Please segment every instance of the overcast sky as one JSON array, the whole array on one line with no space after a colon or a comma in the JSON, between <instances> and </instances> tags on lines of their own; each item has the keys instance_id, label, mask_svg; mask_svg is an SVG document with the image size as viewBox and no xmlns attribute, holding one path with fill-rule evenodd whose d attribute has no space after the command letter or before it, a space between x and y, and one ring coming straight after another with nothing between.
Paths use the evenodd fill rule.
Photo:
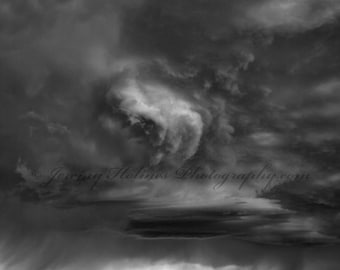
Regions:
<instances>
[{"instance_id":1,"label":"overcast sky","mask_svg":"<svg viewBox=\"0 0 340 270\"><path fill-rule=\"evenodd\" d=\"M340 129L339 29L340 2L336 0L209 0L97 0L0 0L0 208L0 270L153 269L245 270L256 269L338 269L340 186Z\"/></svg>"}]
</instances>

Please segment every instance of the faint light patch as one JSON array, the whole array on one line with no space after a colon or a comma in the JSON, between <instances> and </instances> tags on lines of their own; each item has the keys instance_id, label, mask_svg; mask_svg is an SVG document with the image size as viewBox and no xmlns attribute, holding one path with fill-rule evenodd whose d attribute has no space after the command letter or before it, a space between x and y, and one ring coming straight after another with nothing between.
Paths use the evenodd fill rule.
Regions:
<instances>
[{"instance_id":1,"label":"faint light patch","mask_svg":"<svg viewBox=\"0 0 340 270\"><path fill-rule=\"evenodd\" d=\"M325 241L330 242L335 239L331 236L323 234L322 229L322 222L319 218L311 217L310 216L306 217L291 216L290 218L280 223L276 224L270 224L261 226L255 229L258 231L265 232L269 235L272 233L279 232L283 235L288 235L286 236L291 237L295 235L299 238L303 238L308 239L311 241L320 240L327 240Z\"/></svg>"},{"instance_id":2,"label":"faint light patch","mask_svg":"<svg viewBox=\"0 0 340 270\"><path fill-rule=\"evenodd\" d=\"M28 186L33 187L40 183L41 179L34 174L34 173L21 158L19 158L16 166L15 172L22 176L25 181L25 185Z\"/></svg>"},{"instance_id":3,"label":"faint light patch","mask_svg":"<svg viewBox=\"0 0 340 270\"><path fill-rule=\"evenodd\" d=\"M327 106L324 106L321 110L320 108L319 114L324 117L335 117L340 116L340 107L338 102L334 102L334 103L327 104Z\"/></svg>"},{"instance_id":4,"label":"faint light patch","mask_svg":"<svg viewBox=\"0 0 340 270\"><path fill-rule=\"evenodd\" d=\"M320 226L320 221L315 218L311 217L293 217L288 220L277 227L281 227L281 229L291 231L312 231L316 232L319 230Z\"/></svg>"},{"instance_id":5,"label":"faint light patch","mask_svg":"<svg viewBox=\"0 0 340 270\"><path fill-rule=\"evenodd\" d=\"M298 119L302 119L310 117L310 118L315 117L338 117L340 114L340 109L339 102L337 101L332 101L322 105L312 106L306 107L308 108L301 109L294 111L290 114L293 118Z\"/></svg>"},{"instance_id":6,"label":"faint light patch","mask_svg":"<svg viewBox=\"0 0 340 270\"><path fill-rule=\"evenodd\" d=\"M314 93L326 96L334 94L339 90L340 90L340 81L335 79L319 84L314 90Z\"/></svg>"},{"instance_id":7,"label":"faint light patch","mask_svg":"<svg viewBox=\"0 0 340 270\"><path fill-rule=\"evenodd\" d=\"M314 0L287 0L283 1L279 0L272 0L268 1L261 1L260 4L255 4L250 8L248 10L246 14L248 19L256 26L278 31L282 30L291 32L296 31L301 31L311 29L333 21L335 20L340 10L340 6L337 1L327 0L320 6L317 7L317 10L314 10L315 4Z\"/></svg>"},{"instance_id":8,"label":"faint light patch","mask_svg":"<svg viewBox=\"0 0 340 270\"><path fill-rule=\"evenodd\" d=\"M252 140L254 140L258 145L265 146L276 146L281 144L282 143L282 139L277 135L273 133L267 132L258 132L260 133L255 133L250 136Z\"/></svg>"},{"instance_id":9,"label":"faint light patch","mask_svg":"<svg viewBox=\"0 0 340 270\"><path fill-rule=\"evenodd\" d=\"M52 121L46 116L41 115L33 111L30 111L20 116L21 121L22 120L29 121L39 123L43 125L45 127L49 134L54 135L69 135L70 131L68 127L57 122Z\"/></svg>"},{"instance_id":10,"label":"faint light patch","mask_svg":"<svg viewBox=\"0 0 340 270\"><path fill-rule=\"evenodd\" d=\"M304 139L309 143L316 145L320 144L323 142L333 140L337 140L339 137L338 133L336 130L332 131L319 130L317 131L309 131L309 133L305 134Z\"/></svg>"},{"instance_id":11,"label":"faint light patch","mask_svg":"<svg viewBox=\"0 0 340 270\"><path fill-rule=\"evenodd\" d=\"M327 177L326 178L324 181L320 181L316 184L323 186L327 186L325 187L332 185L332 186L335 185L335 186L340 185L340 173L334 173L336 174L332 174Z\"/></svg>"},{"instance_id":12,"label":"faint light patch","mask_svg":"<svg viewBox=\"0 0 340 270\"><path fill-rule=\"evenodd\" d=\"M331 182L340 182L340 173L332 175L331 175L329 179Z\"/></svg>"},{"instance_id":13,"label":"faint light patch","mask_svg":"<svg viewBox=\"0 0 340 270\"><path fill-rule=\"evenodd\" d=\"M288 213L289 211L282 208L278 201L273 200L261 198L232 197L226 197L218 199L209 199L205 194L205 199L199 199L198 197L203 194L197 194L195 199L188 199L181 201L173 199L174 200L167 200L159 201L155 200L143 203L143 205L148 207L148 209L161 207L163 209L180 209L193 210L209 208L222 208L228 210L241 211L258 211L264 213Z\"/></svg>"},{"instance_id":14,"label":"faint light patch","mask_svg":"<svg viewBox=\"0 0 340 270\"><path fill-rule=\"evenodd\" d=\"M114 270L118 269L125 270L251 270L252 268L247 266L243 266L231 265L219 267L214 267L191 263L175 263L164 261L165 262L145 263L137 261L125 260L125 261L114 263L104 267L100 270ZM62 269L65 270L67 269Z\"/></svg>"}]
</instances>

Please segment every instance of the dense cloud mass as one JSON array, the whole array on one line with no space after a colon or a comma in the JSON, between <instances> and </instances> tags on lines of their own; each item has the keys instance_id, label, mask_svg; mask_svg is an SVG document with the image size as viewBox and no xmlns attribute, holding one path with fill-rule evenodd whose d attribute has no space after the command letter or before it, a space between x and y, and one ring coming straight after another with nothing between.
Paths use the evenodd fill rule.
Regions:
<instances>
[{"instance_id":1,"label":"dense cloud mass","mask_svg":"<svg viewBox=\"0 0 340 270\"><path fill-rule=\"evenodd\" d=\"M173 0L169 1L147 0L0 0L0 203L0 270L36 269L197 269L201 270L298 269L337 269L340 216L339 126L340 0ZM335 246L306 248L320 244L331 244Z\"/></svg>"}]
</instances>

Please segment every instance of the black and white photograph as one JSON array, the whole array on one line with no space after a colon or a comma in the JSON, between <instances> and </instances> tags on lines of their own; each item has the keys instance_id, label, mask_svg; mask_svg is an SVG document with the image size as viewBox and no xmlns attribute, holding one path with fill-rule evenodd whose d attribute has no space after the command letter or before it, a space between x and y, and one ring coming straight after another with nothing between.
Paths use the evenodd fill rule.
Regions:
<instances>
[{"instance_id":1,"label":"black and white photograph","mask_svg":"<svg viewBox=\"0 0 340 270\"><path fill-rule=\"evenodd\" d=\"M0 270L340 270L340 0L0 0Z\"/></svg>"}]
</instances>

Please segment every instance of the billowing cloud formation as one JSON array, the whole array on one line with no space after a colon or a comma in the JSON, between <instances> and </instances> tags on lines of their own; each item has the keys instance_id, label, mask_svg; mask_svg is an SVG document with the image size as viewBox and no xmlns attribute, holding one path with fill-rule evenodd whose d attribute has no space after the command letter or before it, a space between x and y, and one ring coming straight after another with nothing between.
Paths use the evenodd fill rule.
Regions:
<instances>
[{"instance_id":1,"label":"billowing cloud formation","mask_svg":"<svg viewBox=\"0 0 340 270\"><path fill-rule=\"evenodd\" d=\"M1 123L4 128L3 145L19 145L2 167L8 172L14 172L20 157L31 171L48 175L53 168L61 165L69 170L121 166L202 166L206 170L226 168L238 171L259 168L270 158L276 170L311 168L315 163L289 144L301 144L301 137L313 145L320 138L337 139L334 133L323 128L324 135L315 130L307 122L322 118L335 121L337 100L325 100L324 106L315 105L324 82L335 78L319 78L309 100L301 101L294 93L312 70L321 70L319 58L329 59L328 51L334 52L333 43L322 43L312 35L317 27L336 27L337 2L327 0L318 8L316 1L262 1L256 2L216 1L213 6L206 1L176 1L162 4L156 1L104 1L98 4L83 0L58 2L27 1L24 5L18 1L2 1L1 8L4 31L1 35L2 56L1 60L3 109ZM291 47L285 44L291 39L301 53L305 51L305 63L291 51ZM309 36L311 49L304 50L305 45L300 39L299 34ZM309 103L301 108L292 103L296 101ZM288 135L288 131L300 134L300 138ZM317 9L323 16L312 16ZM307 125L306 129L300 131L298 125ZM292 166L290 161L299 162L299 166ZM294 36L285 37L286 30ZM279 37L285 42L274 42Z\"/></svg>"},{"instance_id":2,"label":"billowing cloud formation","mask_svg":"<svg viewBox=\"0 0 340 270\"><path fill-rule=\"evenodd\" d=\"M138 124L145 125L145 123L141 123L141 118L152 121L156 126L156 138L152 138L151 144L160 149L155 155L152 163L157 164L165 157L177 162L185 161L196 153L203 133L203 122L199 113L194 111L193 104L185 100L171 90L167 89L160 85L148 85L138 84L134 81L130 81L126 88L120 89L117 95L121 100L120 109L126 113L131 124ZM149 135L150 131L144 131Z\"/></svg>"},{"instance_id":3,"label":"billowing cloud formation","mask_svg":"<svg viewBox=\"0 0 340 270\"><path fill-rule=\"evenodd\" d=\"M17 100L26 104L26 109L19 105L19 112L11 106L12 123L26 113L33 112L50 121L41 123L50 131L52 125L65 128L70 133L62 138L56 136L48 142L32 142L38 161L46 160L46 168L53 167L56 162L65 159L77 159L79 164L92 165L124 164L126 160L131 160L131 148L136 147L157 162L166 151L180 153L183 162L195 154L206 155L215 162L229 160L230 156L224 157L220 141L230 141L232 131L236 128L231 123L244 126L239 131L249 129L252 113L242 100L261 93L258 89L258 93L248 93L249 84L243 75L255 60L256 50L248 36L233 38L235 30L244 27L237 23L237 18L247 21L250 29L254 25L260 29L282 27L293 30L297 26L301 30L307 31L328 22L337 15L337 4L333 1L327 1L318 9L315 1L297 1L275 2L261 1L257 3L219 1L212 7L204 1L183 3L161 4L151 1L118 1L95 4L85 1L72 1L44 3L37 1L29 1L23 5L18 2L2 1L2 7L4 31L2 37L4 71L12 74L5 81L4 89L10 87L16 77L20 77L23 85L15 97L11 92L6 98L8 105ZM157 123L167 134L170 147L163 144L163 150L151 153L146 149L133 143L133 147L123 143L115 144L117 136L121 138L133 136L130 131L124 130L121 121L112 120L110 116L95 115L106 98L99 99L98 104L91 102L94 92L106 94L106 90L94 88L92 83L118 76L120 72L131 68L155 81L150 85L158 85L176 98L178 104L190 103L194 107L200 107L201 111L185 117L181 121L192 122L186 130L179 130L179 124L169 123ZM113 140L106 134L108 122L112 126L118 127ZM38 134L40 129L29 122L30 134ZM312 16L313 10L320 10L323 16ZM231 116L239 117L237 111L243 111L242 121ZM52 144L58 144L57 150L48 151ZM223 12L236 11L228 16L221 16ZM296 20L290 17L302 18L301 27ZM176 24L183 26L179 36ZM99 88L112 88L104 82ZM205 126L205 133L199 130L199 125ZM208 7L203 17L198 14ZM224 49L223 44L227 39L229 44ZM168 113L167 119L172 119L173 113ZM99 130L104 120L106 128ZM148 64L137 66L140 61ZM217 142L207 138L216 137ZM155 56L159 64L154 65ZM185 94L178 95L178 89ZM161 16L151 14L160 12ZM92 119L97 118L99 125ZM151 18L150 22L142 18ZM242 102L236 105L234 100ZM22 142L28 146L31 142ZM259 100L258 107L263 106ZM230 148L224 151L231 153ZM15 126L13 132L18 132ZM198 30L192 31L195 26Z\"/></svg>"},{"instance_id":4,"label":"billowing cloud formation","mask_svg":"<svg viewBox=\"0 0 340 270\"><path fill-rule=\"evenodd\" d=\"M93 249L83 252L86 245L81 241L68 251L71 256L95 254L100 262L96 267L136 267L154 267L212 269L260 269L258 258L268 259L264 253L252 260L248 258L258 247L219 263L213 252L226 257L219 249L231 242L225 236L251 241L280 244L314 244L339 242L339 127L339 21L340 4L335 0L271 0L187 0L160 1L156 0L118 0L112 1L70 0L58 1L27 0L2 0L0 4L0 141L0 200L3 204L0 216L0 236L4 239L7 234L17 240L3 246L5 251L19 250L17 230L26 241L16 258L7 252L4 256L5 266L15 269L14 262L37 242L26 236L33 231L35 237L48 241L45 245L37 241L38 256L21 263L23 269L43 269L73 266L66 252L53 260L53 248L45 253L38 248L48 246L51 231L56 233L55 245L58 251L69 244L67 232L89 231L92 245L98 245L98 230L109 230L115 244L107 245L119 254L104 263ZM95 178L107 169L137 169L142 166L162 173L152 180L141 177L117 177L111 181ZM205 259L191 260L190 248L214 243L214 252L196 251ZM279 263L278 269L302 269L311 267L289 252L294 263L283 266ZM172 247L159 257L150 259L152 243L159 243L158 253L168 244ZM190 177L177 179L175 174L163 175L166 170L185 170ZM309 175L304 181L295 181L294 175L301 173ZM182 249L171 241L177 241L186 248ZM117 234L123 237L116 246ZM172 253L181 258L172 261ZM238 242L241 252L246 245ZM126 248L121 254L117 246ZM229 248L227 253L233 254L233 248ZM113 255L109 248L108 257Z\"/></svg>"}]
</instances>

